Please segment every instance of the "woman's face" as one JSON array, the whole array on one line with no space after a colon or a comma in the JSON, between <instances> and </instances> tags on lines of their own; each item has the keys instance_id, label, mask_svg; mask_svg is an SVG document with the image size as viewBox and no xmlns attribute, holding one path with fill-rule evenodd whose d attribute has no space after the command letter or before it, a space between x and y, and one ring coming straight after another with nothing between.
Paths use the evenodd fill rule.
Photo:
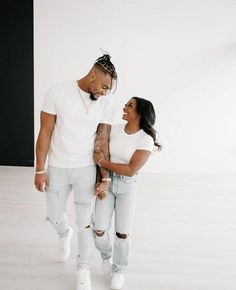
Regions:
<instances>
[{"instance_id":1,"label":"woman's face","mask_svg":"<svg viewBox=\"0 0 236 290\"><path fill-rule=\"evenodd\" d=\"M125 104L125 105L123 109L123 114L122 119L129 121L139 120L140 118L140 116L138 112L137 111L137 103L136 99L132 98Z\"/></svg>"}]
</instances>

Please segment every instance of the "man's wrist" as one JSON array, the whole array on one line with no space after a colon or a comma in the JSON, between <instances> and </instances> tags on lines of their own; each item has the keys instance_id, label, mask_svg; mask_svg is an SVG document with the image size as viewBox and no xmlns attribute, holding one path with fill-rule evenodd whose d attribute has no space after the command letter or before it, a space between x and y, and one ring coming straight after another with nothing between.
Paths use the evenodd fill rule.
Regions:
<instances>
[{"instance_id":1,"label":"man's wrist","mask_svg":"<svg viewBox=\"0 0 236 290\"><path fill-rule=\"evenodd\" d=\"M111 178L107 177L105 177L101 179L103 180L101 181L111 182Z\"/></svg>"},{"instance_id":2,"label":"man's wrist","mask_svg":"<svg viewBox=\"0 0 236 290\"><path fill-rule=\"evenodd\" d=\"M36 169L35 174L40 175L41 174L45 174L46 172L46 170L45 169L39 170Z\"/></svg>"}]
</instances>

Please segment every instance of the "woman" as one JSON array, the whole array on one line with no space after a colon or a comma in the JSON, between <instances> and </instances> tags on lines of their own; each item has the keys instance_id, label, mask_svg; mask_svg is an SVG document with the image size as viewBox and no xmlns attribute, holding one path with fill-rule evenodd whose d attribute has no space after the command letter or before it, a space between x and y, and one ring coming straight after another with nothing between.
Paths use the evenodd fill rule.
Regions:
<instances>
[{"instance_id":1,"label":"woman","mask_svg":"<svg viewBox=\"0 0 236 290\"><path fill-rule=\"evenodd\" d=\"M99 166L109 170L111 179L104 180L96 189L98 196L95 208L95 241L97 249L101 252L102 260L103 258L102 267L104 272L109 273L112 269L111 289L121 289L124 281L123 273L128 263L129 242L128 237L134 213L135 205L135 195L136 175L140 169L147 161L155 146L159 149L162 147L156 142L156 132L153 126L155 122L155 112L151 102L142 98L132 97L128 102L123 109L123 118L128 123L121 125L113 125L111 130L109 147L110 149L110 161L106 160L101 152L98 149L94 154L94 160ZM113 211L115 212L115 226L116 238L114 243L113 258L113 263L111 267L112 247L109 238L108 232L110 228ZM108 191L98 192L107 185Z\"/></svg>"}]
</instances>

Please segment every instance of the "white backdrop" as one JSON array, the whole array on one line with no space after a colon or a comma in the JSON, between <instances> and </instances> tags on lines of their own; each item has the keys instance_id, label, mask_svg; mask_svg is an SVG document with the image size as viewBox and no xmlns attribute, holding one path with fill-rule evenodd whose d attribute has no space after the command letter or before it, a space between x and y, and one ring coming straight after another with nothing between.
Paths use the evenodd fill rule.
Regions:
<instances>
[{"instance_id":1,"label":"white backdrop","mask_svg":"<svg viewBox=\"0 0 236 290\"><path fill-rule=\"evenodd\" d=\"M114 121L120 122L122 105L131 97L135 95L149 99L154 103L157 115L157 129L160 134L160 140L163 145L163 151L154 155L143 170L148 172L183 173L229 174L235 173L236 153L236 116L235 112L236 84L236 1L232 0L146 0L119 1L105 0L88 1L76 0L34 0L35 16L35 137L37 137L39 126L39 115L43 96L47 88L56 83L71 79L78 79L88 72L96 58L101 55L100 47L109 52L119 75L117 91L112 96L118 105Z\"/></svg>"}]
</instances>

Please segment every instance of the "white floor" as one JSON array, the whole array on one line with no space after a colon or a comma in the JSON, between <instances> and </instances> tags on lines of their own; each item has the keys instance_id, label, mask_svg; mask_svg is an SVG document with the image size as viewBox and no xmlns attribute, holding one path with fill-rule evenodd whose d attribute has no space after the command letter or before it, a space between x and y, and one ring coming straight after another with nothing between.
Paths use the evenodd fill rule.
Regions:
<instances>
[{"instance_id":1,"label":"white floor","mask_svg":"<svg viewBox=\"0 0 236 290\"><path fill-rule=\"evenodd\" d=\"M126 276L125 290L236 290L236 178L231 176L140 174L136 215L133 228L130 261ZM44 194L36 192L33 185L33 168L17 167L0 167L0 290L75 290L76 234L72 242L72 254L67 264L55 263L57 238L50 224L44 221L46 212ZM95 249L91 269L93 290L109 289L109 279L102 276L100 268L100 257ZM75 230L73 200L71 195L68 205L69 217Z\"/></svg>"}]
</instances>

